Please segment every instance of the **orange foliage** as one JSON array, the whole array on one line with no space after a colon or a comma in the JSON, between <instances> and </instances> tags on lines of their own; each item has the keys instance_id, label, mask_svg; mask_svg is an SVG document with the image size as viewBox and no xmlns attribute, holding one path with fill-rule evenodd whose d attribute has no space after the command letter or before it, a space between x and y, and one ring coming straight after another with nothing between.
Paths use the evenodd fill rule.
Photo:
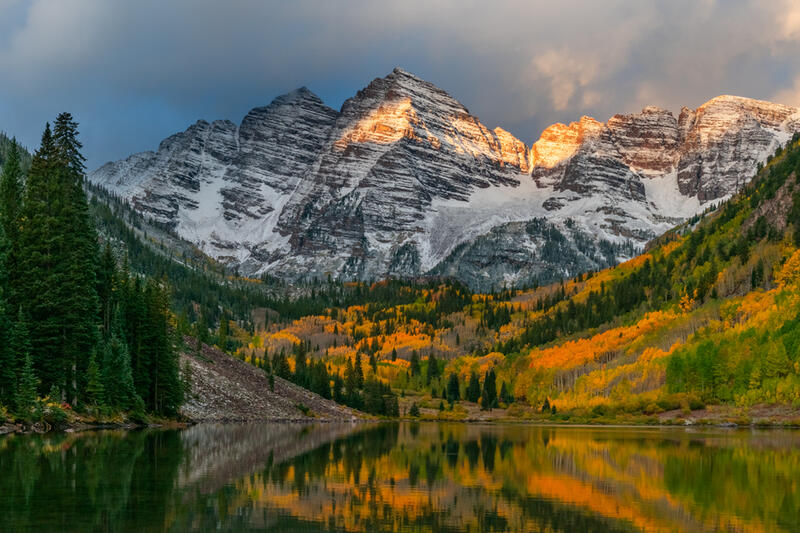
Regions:
<instances>
[{"instance_id":1,"label":"orange foliage","mask_svg":"<svg viewBox=\"0 0 800 533\"><path fill-rule=\"evenodd\" d=\"M607 352L619 349L642 335L664 326L673 321L676 317L675 313L667 311L657 311L646 314L638 323L628 327L614 328L589 338L566 342L560 345L544 349L535 348L530 354L531 361L530 366L536 368L569 368L593 361L599 356Z\"/></svg>"},{"instance_id":2,"label":"orange foliage","mask_svg":"<svg viewBox=\"0 0 800 533\"><path fill-rule=\"evenodd\" d=\"M800 250L796 250L789 258L778 273L775 275L775 280L780 288L796 287L800 281Z\"/></svg>"}]
</instances>

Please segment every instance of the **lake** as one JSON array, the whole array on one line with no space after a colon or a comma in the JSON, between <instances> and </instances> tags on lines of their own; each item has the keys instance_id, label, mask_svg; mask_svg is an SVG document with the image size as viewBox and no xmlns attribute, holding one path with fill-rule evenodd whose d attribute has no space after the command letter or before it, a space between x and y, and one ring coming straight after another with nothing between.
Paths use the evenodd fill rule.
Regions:
<instances>
[{"instance_id":1,"label":"lake","mask_svg":"<svg viewBox=\"0 0 800 533\"><path fill-rule=\"evenodd\" d=\"M419 423L387 423L379 424L323 424L201 425L182 430L106 431L73 434L0 436L0 531L136 531L405 532L559 531L568 532L687 531L800 531L800 432L785 430L735 430L696 428L601 428Z\"/></svg>"}]
</instances>

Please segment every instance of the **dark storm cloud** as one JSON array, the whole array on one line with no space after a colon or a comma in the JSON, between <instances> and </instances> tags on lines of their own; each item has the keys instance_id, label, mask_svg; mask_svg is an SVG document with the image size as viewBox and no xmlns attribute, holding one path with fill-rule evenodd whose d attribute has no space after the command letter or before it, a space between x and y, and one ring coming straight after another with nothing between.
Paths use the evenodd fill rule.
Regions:
<instances>
[{"instance_id":1,"label":"dark storm cloud","mask_svg":"<svg viewBox=\"0 0 800 533\"><path fill-rule=\"evenodd\" d=\"M696 106L718 94L728 93L800 104L800 11L795 2L668 0L664 2L568 0L557 2L447 0L406 0L402 2L317 0L292 2L184 0L0 0L0 127L34 147L44 122L63 109L71 110L80 121L90 166L156 146L159 140L200 118L240 120L246 111L298 86L307 85L333 107L370 81L399 65L448 90L489 126L504 126L530 145L549 122L574 120L587 113L603 121L615 112L633 112L650 103L678 111L681 105Z\"/></svg>"}]
</instances>

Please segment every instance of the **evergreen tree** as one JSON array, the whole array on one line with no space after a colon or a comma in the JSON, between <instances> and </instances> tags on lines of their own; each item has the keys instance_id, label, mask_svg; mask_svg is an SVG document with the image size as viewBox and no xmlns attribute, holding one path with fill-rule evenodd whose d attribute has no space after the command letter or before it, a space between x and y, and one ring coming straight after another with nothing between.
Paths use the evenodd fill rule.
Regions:
<instances>
[{"instance_id":1,"label":"evergreen tree","mask_svg":"<svg viewBox=\"0 0 800 533\"><path fill-rule=\"evenodd\" d=\"M447 390L447 400L452 404L455 402L460 400L460 386L457 374L454 372L450 374L448 379Z\"/></svg>"},{"instance_id":2,"label":"evergreen tree","mask_svg":"<svg viewBox=\"0 0 800 533\"><path fill-rule=\"evenodd\" d=\"M217 345L222 351L226 351L227 349L229 330L229 319L226 313L224 311L220 319L220 323L218 331L218 341Z\"/></svg>"},{"instance_id":3,"label":"evergreen tree","mask_svg":"<svg viewBox=\"0 0 800 533\"><path fill-rule=\"evenodd\" d=\"M0 177L0 236L0 254L4 254L0 268L1 274L5 279L0 281L3 285L5 292L4 297L7 306L6 310L16 309L19 303L14 292L18 280L20 247L19 232L22 221L23 193L22 172L20 164L19 151L16 141L12 140Z\"/></svg>"},{"instance_id":4,"label":"evergreen tree","mask_svg":"<svg viewBox=\"0 0 800 533\"><path fill-rule=\"evenodd\" d=\"M345 403L346 399L343 393L344 386L344 382L342 378L339 374L336 374L333 379L333 391L332 395L335 402L340 403Z\"/></svg>"},{"instance_id":5,"label":"evergreen tree","mask_svg":"<svg viewBox=\"0 0 800 533\"><path fill-rule=\"evenodd\" d=\"M273 354L273 358L272 365L274 374L284 379L290 379L291 375L291 371L285 352L282 347L281 350Z\"/></svg>"},{"instance_id":6,"label":"evergreen tree","mask_svg":"<svg viewBox=\"0 0 800 533\"><path fill-rule=\"evenodd\" d=\"M62 326L57 290L59 281L56 271L59 252L62 248L63 235L59 219L60 197L55 166L55 148L49 123L42 136L41 146L34 155L27 180L23 205L23 224L20 228L19 238L20 248L18 278L16 290L18 298L30 320L30 340L36 357L34 364L46 390L56 383L64 384L60 345Z\"/></svg>"},{"instance_id":7,"label":"evergreen tree","mask_svg":"<svg viewBox=\"0 0 800 533\"><path fill-rule=\"evenodd\" d=\"M321 396L326 399L331 399L331 393L330 380L325 362L321 361L312 362L310 369L311 378L310 383L310 389Z\"/></svg>"},{"instance_id":8,"label":"evergreen tree","mask_svg":"<svg viewBox=\"0 0 800 533\"><path fill-rule=\"evenodd\" d=\"M87 370L87 384L85 396L86 402L94 406L102 406L105 402L105 389L103 385L100 369L97 361L96 354L93 352L90 358Z\"/></svg>"},{"instance_id":9,"label":"evergreen tree","mask_svg":"<svg viewBox=\"0 0 800 533\"><path fill-rule=\"evenodd\" d=\"M348 358L346 364L345 373L346 403L348 405L355 408L359 408L361 404L361 397L359 391L360 387L358 374L353 363L353 360Z\"/></svg>"},{"instance_id":10,"label":"evergreen tree","mask_svg":"<svg viewBox=\"0 0 800 533\"><path fill-rule=\"evenodd\" d=\"M293 377L293 382L303 387L308 387L309 383L308 382L307 357L301 343L295 348L295 369Z\"/></svg>"},{"instance_id":11,"label":"evergreen tree","mask_svg":"<svg viewBox=\"0 0 800 533\"><path fill-rule=\"evenodd\" d=\"M467 401L477 403L481 396L481 386L477 372L471 372L470 378L466 392L465 396Z\"/></svg>"},{"instance_id":12,"label":"evergreen tree","mask_svg":"<svg viewBox=\"0 0 800 533\"><path fill-rule=\"evenodd\" d=\"M29 351L25 356L18 380L18 385L15 405L17 413L24 419L29 419L37 398L37 389L39 381L34 372L33 359Z\"/></svg>"},{"instance_id":13,"label":"evergreen tree","mask_svg":"<svg viewBox=\"0 0 800 533\"><path fill-rule=\"evenodd\" d=\"M58 217L61 231L65 233L61 242L63 247L59 252L59 262L56 269L60 283L57 287L61 317L61 350L64 361L62 365L67 381L65 389L68 398L76 398L77 394L85 390L87 369L90 355L96 347L99 340L97 334L99 304L96 289L96 274L99 263L97 236L91 218L84 188L84 158L80 152L82 145L77 139L78 133L77 124L69 113L60 113L56 119L53 129L53 137L56 154L56 173L63 201Z\"/></svg>"},{"instance_id":14,"label":"evergreen tree","mask_svg":"<svg viewBox=\"0 0 800 533\"><path fill-rule=\"evenodd\" d=\"M410 361L410 372L412 377L416 376L420 374L420 363L418 354L416 350L413 350Z\"/></svg>"},{"instance_id":15,"label":"evergreen tree","mask_svg":"<svg viewBox=\"0 0 800 533\"><path fill-rule=\"evenodd\" d=\"M16 383L17 365L9 346L8 337L10 323L7 317L6 307L0 294L0 405L9 406L13 405L16 387Z\"/></svg>"},{"instance_id":16,"label":"evergreen tree","mask_svg":"<svg viewBox=\"0 0 800 533\"><path fill-rule=\"evenodd\" d=\"M505 382L501 383L500 396L500 400L507 405L513 403L514 400L512 395L509 391L507 387Z\"/></svg>"},{"instance_id":17,"label":"evergreen tree","mask_svg":"<svg viewBox=\"0 0 800 533\"><path fill-rule=\"evenodd\" d=\"M100 317L103 336L108 337L111 331L111 323L114 316L114 292L118 277L115 259L109 243L106 243L103 252L101 256L97 274L97 292L99 301Z\"/></svg>"},{"instance_id":18,"label":"evergreen tree","mask_svg":"<svg viewBox=\"0 0 800 533\"><path fill-rule=\"evenodd\" d=\"M17 295L29 315L35 367L45 389L49 390L54 386L61 396L73 400L85 390L89 357L97 345L98 304L96 290L97 238L90 218L84 188L83 161L77 136L77 125L69 114L63 113L57 118L53 132L47 125L42 138L42 143L34 158L28 177L19 232L19 243Z\"/></svg>"},{"instance_id":19,"label":"evergreen tree","mask_svg":"<svg viewBox=\"0 0 800 533\"><path fill-rule=\"evenodd\" d=\"M354 369L357 380L357 386L360 390L364 385L364 377L361 356L360 352L357 351L354 364Z\"/></svg>"},{"instance_id":20,"label":"evergreen tree","mask_svg":"<svg viewBox=\"0 0 800 533\"><path fill-rule=\"evenodd\" d=\"M440 376L440 371L438 361L433 353L431 353L428 360L427 375L427 383L430 384L434 380Z\"/></svg>"},{"instance_id":21,"label":"evergreen tree","mask_svg":"<svg viewBox=\"0 0 800 533\"><path fill-rule=\"evenodd\" d=\"M169 303L167 293L154 280L149 280L146 286L145 295L147 306L147 326L146 336L149 348L149 357L151 365L151 381L150 402L148 408L158 413L171 416L175 414L183 401L183 385L180 380L179 371L179 358L174 346L174 341L169 326Z\"/></svg>"},{"instance_id":22,"label":"evergreen tree","mask_svg":"<svg viewBox=\"0 0 800 533\"><path fill-rule=\"evenodd\" d=\"M494 370L490 368L485 375L482 395L481 396L481 403L482 409L489 410L497 406L497 401L496 378Z\"/></svg>"},{"instance_id":23,"label":"evergreen tree","mask_svg":"<svg viewBox=\"0 0 800 533\"><path fill-rule=\"evenodd\" d=\"M142 401L136 391L134 383L129 350L121 331L121 319L118 314L115 320L110 338L104 342L103 350L102 373L107 402L112 408L126 410L136 408Z\"/></svg>"},{"instance_id":24,"label":"evergreen tree","mask_svg":"<svg viewBox=\"0 0 800 533\"><path fill-rule=\"evenodd\" d=\"M13 239L14 232L18 230L23 197L22 176L22 170L20 165L19 150L15 138L12 142L0 176L0 225L9 239Z\"/></svg>"},{"instance_id":25,"label":"evergreen tree","mask_svg":"<svg viewBox=\"0 0 800 533\"><path fill-rule=\"evenodd\" d=\"M9 309L7 301L8 289L6 260L7 256L6 251L7 247L2 226L0 226L0 405L8 406L12 405L15 393L17 365L9 346L8 334L10 330Z\"/></svg>"},{"instance_id":26,"label":"evergreen tree","mask_svg":"<svg viewBox=\"0 0 800 533\"><path fill-rule=\"evenodd\" d=\"M20 374L27 358L31 356L32 352L28 321L20 307L15 321L10 332L7 349L9 363L12 365L13 371L10 376L13 378L13 397L10 398L7 405L13 405L16 401L18 389L18 382Z\"/></svg>"},{"instance_id":27,"label":"evergreen tree","mask_svg":"<svg viewBox=\"0 0 800 533\"><path fill-rule=\"evenodd\" d=\"M420 415L419 407L416 403L412 403L412 405L409 411L409 416L416 418L418 418Z\"/></svg>"}]
</instances>

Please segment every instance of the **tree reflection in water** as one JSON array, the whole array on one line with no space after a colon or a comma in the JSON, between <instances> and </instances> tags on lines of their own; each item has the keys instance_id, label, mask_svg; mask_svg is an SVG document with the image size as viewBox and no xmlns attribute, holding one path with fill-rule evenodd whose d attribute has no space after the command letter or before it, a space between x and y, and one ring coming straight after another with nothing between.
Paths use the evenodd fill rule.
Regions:
<instances>
[{"instance_id":1,"label":"tree reflection in water","mask_svg":"<svg viewBox=\"0 0 800 533\"><path fill-rule=\"evenodd\" d=\"M745 432L719 430L588 428L418 423L330 424L199 425L182 431L103 431L77 435L11 436L0 438L0 531L175 531L198 530L246 531L600 531L792 531L800 521L800 434L788 431Z\"/></svg>"}]
</instances>

